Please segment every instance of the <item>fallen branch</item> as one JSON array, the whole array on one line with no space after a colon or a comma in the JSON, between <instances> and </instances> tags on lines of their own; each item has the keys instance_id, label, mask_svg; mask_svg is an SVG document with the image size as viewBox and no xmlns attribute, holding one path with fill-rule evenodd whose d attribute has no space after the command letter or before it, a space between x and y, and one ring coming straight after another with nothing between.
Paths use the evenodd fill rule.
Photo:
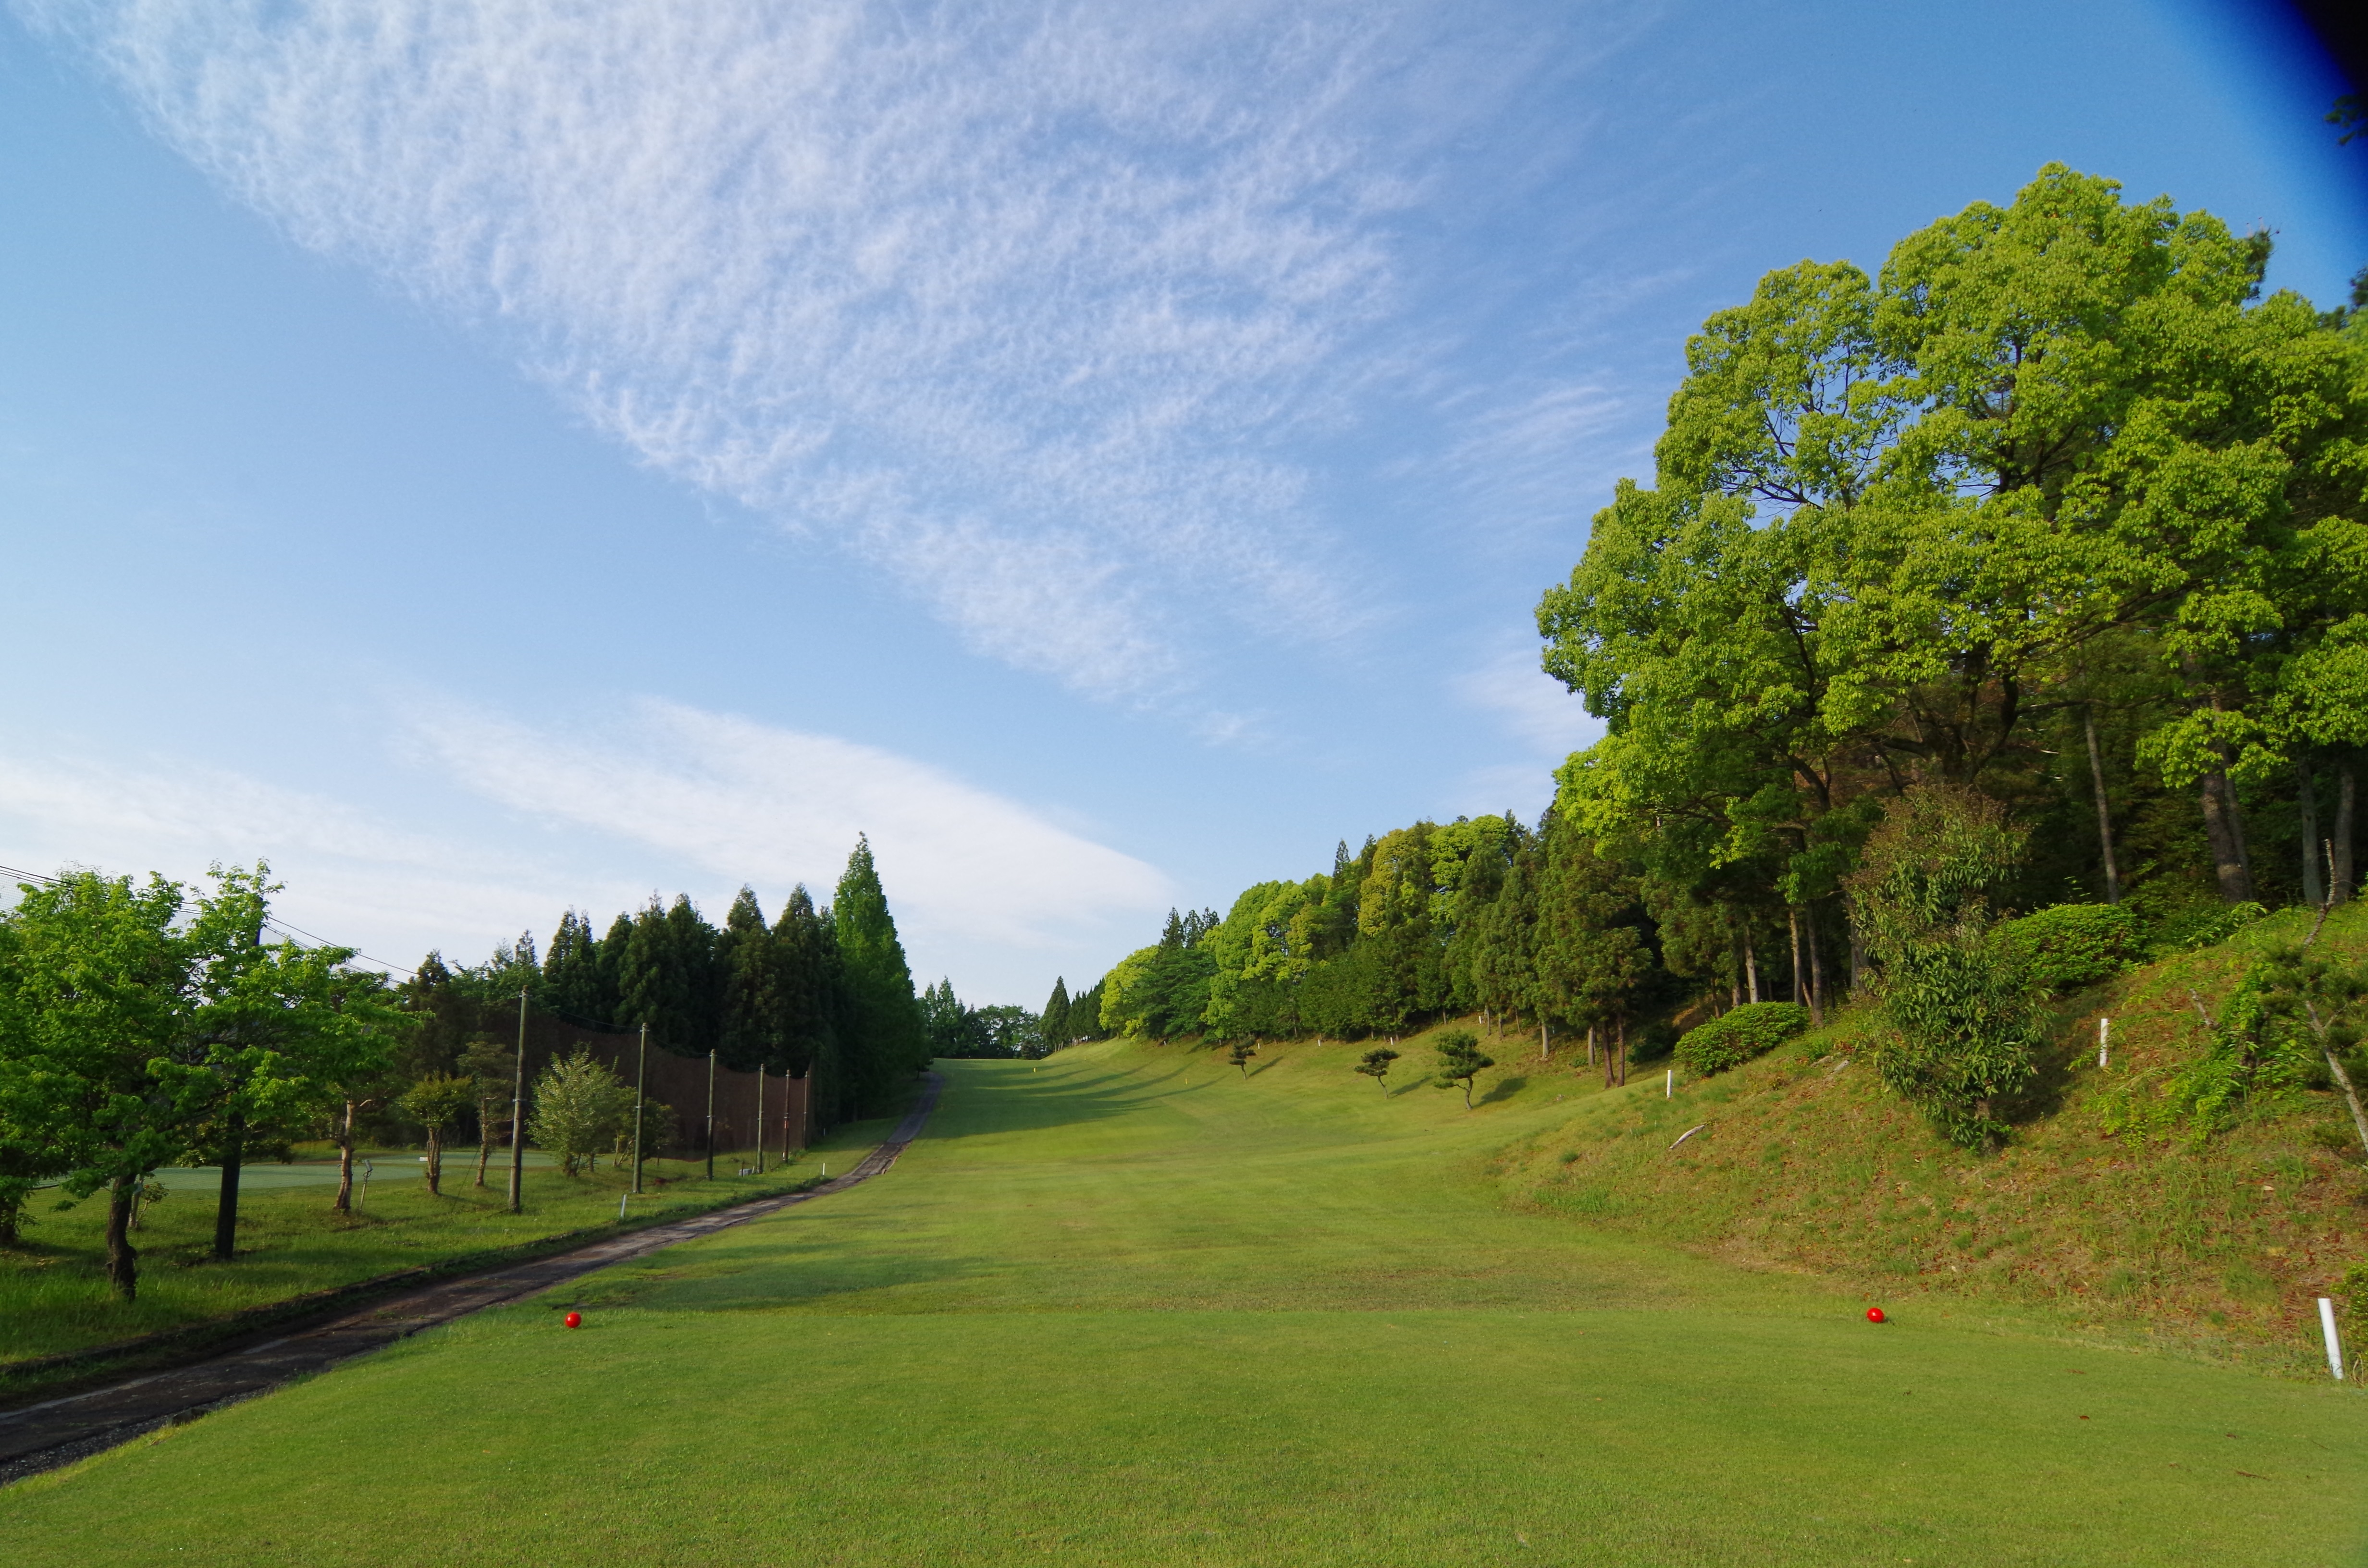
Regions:
<instances>
[{"instance_id":1,"label":"fallen branch","mask_svg":"<svg viewBox=\"0 0 2368 1568\"><path fill-rule=\"evenodd\" d=\"M1705 1128L1708 1124L1700 1124L1682 1134L1669 1146L1671 1151Z\"/></svg>"}]
</instances>

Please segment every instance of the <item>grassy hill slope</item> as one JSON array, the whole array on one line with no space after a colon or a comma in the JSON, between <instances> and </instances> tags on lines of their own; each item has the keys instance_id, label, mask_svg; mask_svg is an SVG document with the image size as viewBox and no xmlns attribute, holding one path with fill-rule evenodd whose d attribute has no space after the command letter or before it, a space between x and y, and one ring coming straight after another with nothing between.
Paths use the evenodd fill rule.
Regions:
<instances>
[{"instance_id":1,"label":"grassy hill slope","mask_svg":"<svg viewBox=\"0 0 2368 1568\"><path fill-rule=\"evenodd\" d=\"M1507 1063L1475 1109L1404 1075L1386 1095L1348 1071L1358 1047L1273 1047L1246 1078L1206 1051L1120 1043L1067 1051L1045 1064L956 1062L935 1123L889 1176L844 1194L481 1316L111 1456L0 1493L0 1531L13 1565L118 1561L304 1564L557 1562L883 1563L2113 1563L2353 1562L2368 1528L2368 1403L2353 1392L2159 1356L2114 1354L1941 1301L1873 1328L1851 1294L1507 1203L1490 1158L1645 1094L1585 1095L1566 1069Z\"/></svg>"},{"instance_id":2,"label":"grassy hill slope","mask_svg":"<svg viewBox=\"0 0 2368 1568\"><path fill-rule=\"evenodd\" d=\"M2046 1307L2071 1323L2324 1377L2315 1297L2333 1293L2346 1266L2368 1258L2368 1179L2340 1096L2298 1090L2257 1103L2214 1138L2132 1139L2108 1131L2113 1096L2147 1093L2207 1043L2194 999L2215 1011L2256 950L2302 937L2308 918L2294 911L2259 923L2221 946L2161 960L2066 1001L2030 1114L2004 1150L1976 1156L1941 1143L1912 1108L1883 1089L1866 1055L1877 1026L1861 1010L1729 1074L1680 1085L1665 1100L1661 1078L1507 1149L1499 1166L1516 1201L1620 1230L1682 1241L1738 1261L1807 1268L1892 1294L1921 1292ZM2368 906L2354 905L2329 922L2320 942L2355 955L2368 949ZM2096 1064L2097 1019L2112 1018L2110 1064ZM2368 1324L2351 1324L2366 1351Z\"/></svg>"}]
</instances>

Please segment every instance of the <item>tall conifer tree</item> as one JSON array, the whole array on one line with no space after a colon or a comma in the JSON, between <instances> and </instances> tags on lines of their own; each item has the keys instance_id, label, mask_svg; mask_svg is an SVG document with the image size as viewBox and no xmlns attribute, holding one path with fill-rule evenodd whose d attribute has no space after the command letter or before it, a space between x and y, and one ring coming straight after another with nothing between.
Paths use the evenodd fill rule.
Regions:
<instances>
[{"instance_id":1,"label":"tall conifer tree","mask_svg":"<svg viewBox=\"0 0 2368 1568\"><path fill-rule=\"evenodd\" d=\"M898 1085L927 1063L928 1049L906 959L867 841L860 835L836 891L832 912L837 949L847 972L852 1025L848 1067L849 1086L859 1115L883 1109Z\"/></svg>"}]
</instances>

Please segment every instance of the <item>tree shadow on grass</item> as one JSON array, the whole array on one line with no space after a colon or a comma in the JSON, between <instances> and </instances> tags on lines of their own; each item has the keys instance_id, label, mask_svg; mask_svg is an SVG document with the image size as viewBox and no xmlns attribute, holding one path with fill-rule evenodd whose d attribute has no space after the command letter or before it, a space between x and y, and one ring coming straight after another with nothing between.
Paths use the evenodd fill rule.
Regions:
<instances>
[{"instance_id":1,"label":"tree shadow on grass","mask_svg":"<svg viewBox=\"0 0 2368 1568\"><path fill-rule=\"evenodd\" d=\"M1526 1074L1503 1077L1496 1081L1486 1094L1475 1097L1475 1106L1494 1103L1512 1096L1527 1085L1529 1080Z\"/></svg>"},{"instance_id":2,"label":"tree shadow on grass","mask_svg":"<svg viewBox=\"0 0 2368 1568\"><path fill-rule=\"evenodd\" d=\"M922 1138L945 1142L1113 1119L1133 1113L1147 1102L1194 1088L1190 1084L1166 1086L1184 1074L1183 1064L1175 1064L1156 1075L1121 1071L1101 1072L1087 1077L1044 1081L1031 1074L1015 1076L1005 1085L989 1080L982 1092L997 1095L994 1116L973 1125L961 1125L959 1096L976 1086L956 1076L949 1081L948 1101L940 1103Z\"/></svg>"}]
</instances>

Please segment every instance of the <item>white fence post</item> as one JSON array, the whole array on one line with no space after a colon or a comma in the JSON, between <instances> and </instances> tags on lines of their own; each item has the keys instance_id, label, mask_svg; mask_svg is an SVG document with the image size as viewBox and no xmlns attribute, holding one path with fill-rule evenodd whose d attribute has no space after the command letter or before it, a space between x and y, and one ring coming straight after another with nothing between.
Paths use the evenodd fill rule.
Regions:
<instances>
[{"instance_id":1,"label":"white fence post","mask_svg":"<svg viewBox=\"0 0 2368 1568\"><path fill-rule=\"evenodd\" d=\"M2099 1042L2098 1065L2100 1069L2108 1066L2110 1033L2110 1017L2100 1017L2099 1022Z\"/></svg>"},{"instance_id":2,"label":"white fence post","mask_svg":"<svg viewBox=\"0 0 2368 1568\"><path fill-rule=\"evenodd\" d=\"M2332 1301L2328 1298L2318 1298L2318 1306L2327 1354L2332 1375L2336 1381L2344 1381L2344 1374L2340 1346Z\"/></svg>"}]
</instances>

